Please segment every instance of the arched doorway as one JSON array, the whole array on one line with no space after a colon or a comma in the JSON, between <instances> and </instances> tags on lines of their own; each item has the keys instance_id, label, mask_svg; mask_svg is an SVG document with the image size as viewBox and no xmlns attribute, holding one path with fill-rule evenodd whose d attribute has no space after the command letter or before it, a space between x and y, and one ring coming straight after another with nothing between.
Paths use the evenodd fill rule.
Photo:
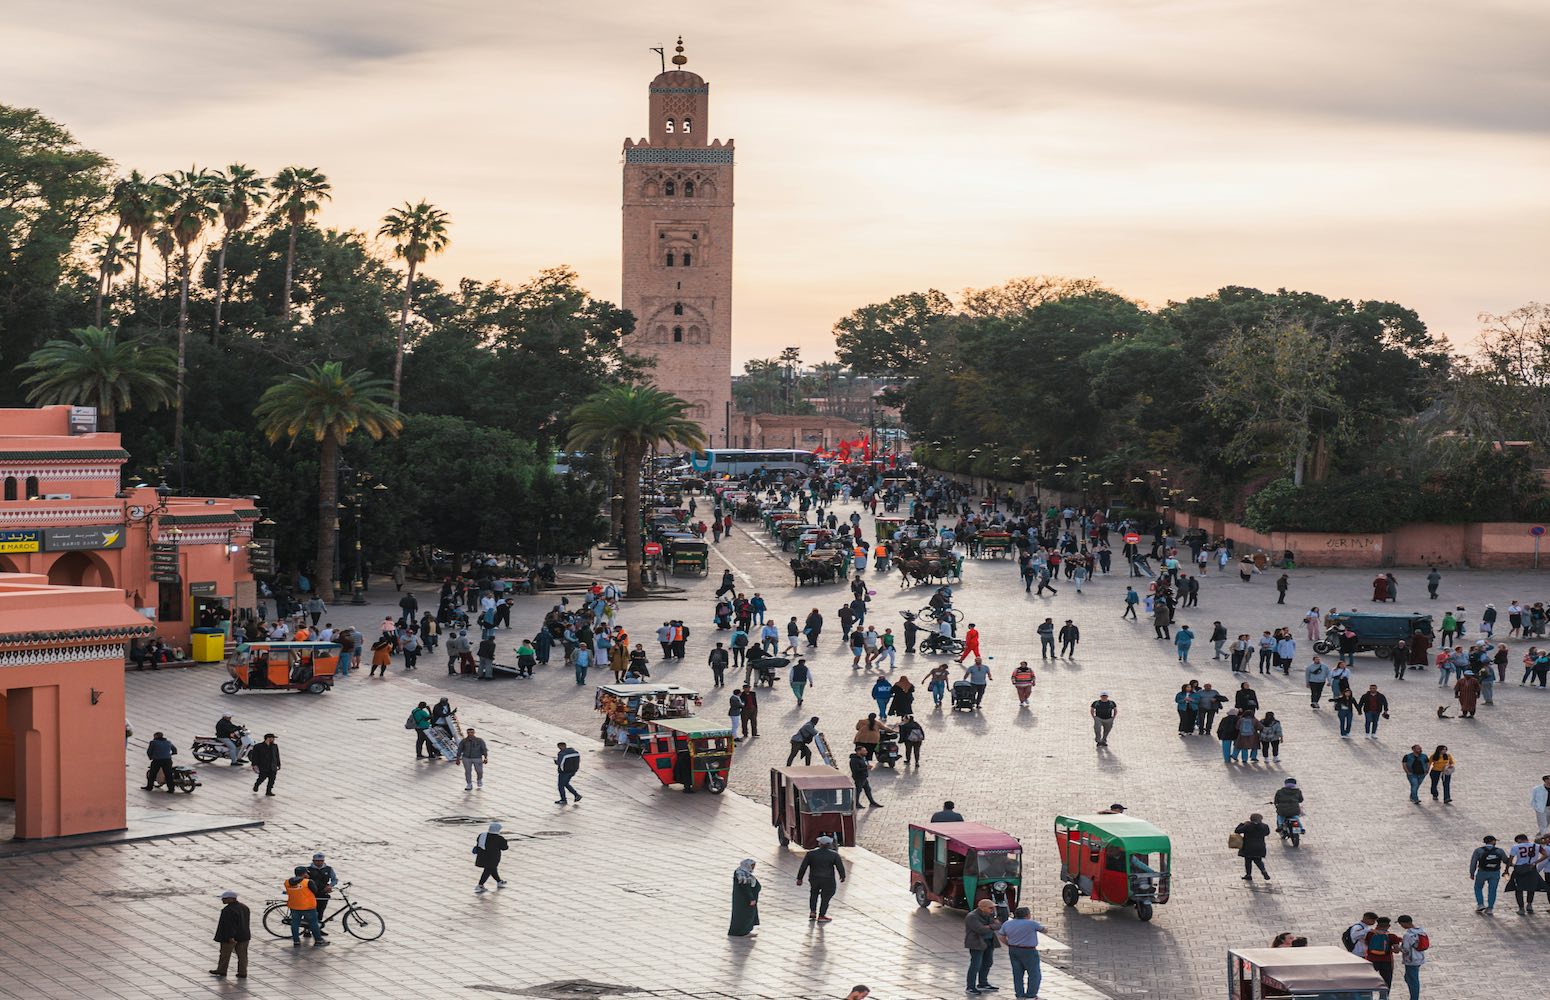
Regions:
<instances>
[{"instance_id":1,"label":"arched doorway","mask_svg":"<svg viewBox=\"0 0 1550 1000\"><path fill-rule=\"evenodd\" d=\"M12 559L4 555L0 555L0 573L17 573L24 572Z\"/></svg>"},{"instance_id":2,"label":"arched doorway","mask_svg":"<svg viewBox=\"0 0 1550 1000\"><path fill-rule=\"evenodd\" d=\"M63 554L48 568L48 580L50 584L68 586L113 587L112 573L103 561L92 553L77 551Z\"/></svg>"}]
</instances>

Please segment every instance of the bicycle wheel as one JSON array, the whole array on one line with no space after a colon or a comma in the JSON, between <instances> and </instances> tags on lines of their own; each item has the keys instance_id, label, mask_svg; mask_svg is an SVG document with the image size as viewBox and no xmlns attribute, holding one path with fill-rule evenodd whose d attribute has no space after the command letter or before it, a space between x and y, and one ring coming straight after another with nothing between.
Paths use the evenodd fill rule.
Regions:
<instances>
[{"instance_id":1,"label":"bicycle wheel","mask_svg":"<svg viewBox=\"0 0 1550 1000\"><path fill-rule=\"evenodd\" d=\"M353 936L364 941L371 941L380 938L385 931L385 923L382 917L374 911L358 906L352 906L349 910L343 911L340 918L346 931Z\"/></svg>"},{"instance_id":2,"label":"bicycle wheel","mask_svg":"<svg viewBox=\"0 0 1550 1000\"><path fill-rule=\"evenodd\" d=\"M290 920L288 907L284 904L273 904L266 909L263 915L262 922L265 929L272 935L279 938L290 937Z\"/></svg>"}]
</instances>

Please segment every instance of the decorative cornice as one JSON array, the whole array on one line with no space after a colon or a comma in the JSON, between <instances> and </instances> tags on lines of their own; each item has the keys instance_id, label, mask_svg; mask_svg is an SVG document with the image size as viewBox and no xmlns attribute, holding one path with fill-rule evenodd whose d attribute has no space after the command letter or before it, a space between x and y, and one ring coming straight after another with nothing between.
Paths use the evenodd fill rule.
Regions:
<instances>
[{"instance_id":1,"label":"decorative cornice","mask_svg":"<svg viewBox=\"0 0 1550 1000\"><path fill-rule=\"evenodd\" d=\"M0 650L0 667L20 667L49 664L74 663L103 660L123 662L128 656L128 643L119 643L43 648ZM152 627L148 635L156 631Z\"/></svg>"},{"instance_id":2,"label":"decorative cornice","mask_svg":"<svg viewBox=\"0 0 1550 1000\"><path fill-rule=\"evenodd\" d=\"M653 94L708 94L709 90L708 85L696 87L649 87L649 92Z\"/></svg>"},{"instance_id":3,"label":"decorative cornice","mask_svg":"<svg viewBox=\"0 0 1550 1000\"><path fill-rule=\"evenodd\" d=\"M0 466L22 461L87 460L109 460L126 461L129 457L129 453L122 449L41 450L19 451L6 451L0 448Z\"/></svg>"},{"instance_id":4,"label":"decorative cornice","mask_svg":"<svg viewBox=\"0 0 1550 1000\"><path fill-rule=\"evenodd\" d=\"M38 502L21 502L11 507L0 506L0 526L31 525L67 525L118 524L124 520L124 508L120 502L111 506L58 508Z\"/></svg>"},{"instance_id":5,"label":"decorative cornice","mask_svg":"<svg viewBox=\"0 0 1550 1000\"><path fill-rule=\"evenodd\" d=\"M77 644L125 639L154 635L156 631L155 625L148 623L144 624L88 627L71 629L0 633L0 647L35 644Z\"/></svg>"}]
</instances>

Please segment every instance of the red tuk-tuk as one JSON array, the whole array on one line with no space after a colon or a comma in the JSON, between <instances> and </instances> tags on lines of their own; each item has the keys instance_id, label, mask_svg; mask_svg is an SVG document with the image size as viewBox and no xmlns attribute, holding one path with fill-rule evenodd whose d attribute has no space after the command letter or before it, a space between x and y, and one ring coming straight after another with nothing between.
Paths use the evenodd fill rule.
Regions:
<instances>
[{"instance_id":1,"label":"red tuk-tuk","mask_svg":"<svg viewBox=\"0 0 1550 1000\"><path fill-rule=\"evenodd\" d=\"M851 778L830 766L786 766L771 768L771 799L772 821L781 845L786 846L793 842L806 849L816 849L818 836L834 837L837 846L855 846L854 784Z\"/></svg>"},{"instance_id":2,"label":"red tuk-tuk","mask_svg":"<svg viewBox=\"0 0 1550 1000\"><path fill-rule=\"evenodd\" d=\"M1021 844L1015 837L994 828L973 822L943 822L909 825L909 853L911 888L920 907L925 908L933 902L960 909L971 909L982 899L991 899L1004 916L1017 906L1021 876Z\"/></svg>"},{"instance_id":3,"label":"red tuk-tuk","mask_svg":"<svg viewBox=\"0 0 1550 1000\"><path fill-rule=\"evenodd\" d=\"M316 695L330 691L333 685L341 647L338 643L306 641L265 641L242 644L225 663L230 678L221 685L223 693L234 694L240 691L307 691Z\"/></svg>"},{"instance_id":4,"label":"red tuk-tuk","mask_svg":"<svg viewBox=\"0 0 1550 1000\"><path fill-rule=\"evenodd\" d=\"M1171 841L1167 835L1149 822L1123 814L1099 814L1073 817L1057 816L1053 827L1061 861L1062 897L1067 906L1074 906L1082 896L1114 906L1134 906L1140 921L1151 920L1154 906L1168 903L1171 881Z\"/></svg>"},{"instance_id":5,"label":"red tuk-tuk","mask_svg":"<svg viewBox=\"0 0 1550 1000\"><path fill-rule=\"evenodd\" d=\"M641 757L665 786L681 785L686 793L702 787L717 795L726 789L735 737L727 724L700 718L679 718L649 722L649 731L642 741Z\"/></svg>"}]
</instances>

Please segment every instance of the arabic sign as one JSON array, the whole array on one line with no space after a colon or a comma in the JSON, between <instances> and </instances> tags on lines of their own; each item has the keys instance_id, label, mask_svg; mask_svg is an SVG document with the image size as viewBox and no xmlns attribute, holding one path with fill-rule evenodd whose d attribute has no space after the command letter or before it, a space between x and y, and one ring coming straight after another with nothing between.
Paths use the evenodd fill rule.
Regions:
<instances>
[{"instance_id":1,"label":"arabic sign","mask_svg":"<svg viewBox=\"0 0 1550 1000\"><path fill-rule=\"evenodd\" d=\"M110 526L50 528L44 530L43 551L103 550L118 549L124 546L125 530L123 525Z\"/></svg>"},{"instance_id":2,"label":"arabic sign","mask_svg":"<svg viewBox=\"0 0 1550 1000\"><path fill-rule=\"evenodd\" d=\"M0 530L0 553L35 553L41 551L41 544L44 533L39 529L26 529L22 530Z\"/></svg>"}]
</instances>

